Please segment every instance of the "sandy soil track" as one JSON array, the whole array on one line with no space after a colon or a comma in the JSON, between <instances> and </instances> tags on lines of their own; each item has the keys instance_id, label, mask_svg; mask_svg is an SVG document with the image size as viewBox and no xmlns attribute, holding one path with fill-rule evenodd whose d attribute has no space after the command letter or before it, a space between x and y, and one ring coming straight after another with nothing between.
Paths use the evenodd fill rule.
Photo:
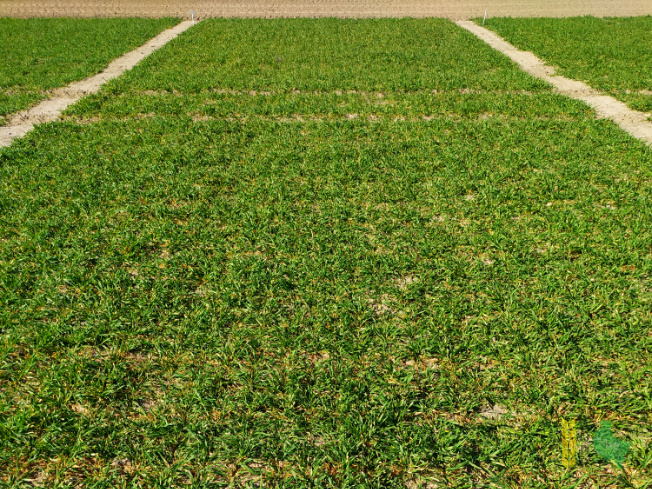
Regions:
<instances>
[{"instance_id":1,"label":"sandy soil track","mask_svg":"<svg viewBox=\"0 0 652 489\"><path fill-rule=\"evenodd\" d=\"M486 8L489 16L543 16L554 17L584 15L607 16L627 16L652 15L652 1L648 0L212 0L143 0L39 0L0 0L0 16L25 17L44 17L61 16L84 17L118 17L131 16L154 17L173 16L188 18L192 9L199 18L218 16L227 17L445 17L457 20L483 16Z\"/></svg>"}]
</instances>

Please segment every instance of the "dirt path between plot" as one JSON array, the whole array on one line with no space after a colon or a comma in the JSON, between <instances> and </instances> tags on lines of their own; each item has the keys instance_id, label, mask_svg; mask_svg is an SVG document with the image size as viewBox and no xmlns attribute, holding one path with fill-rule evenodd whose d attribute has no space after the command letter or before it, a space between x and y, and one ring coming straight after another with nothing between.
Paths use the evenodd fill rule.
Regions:
<instances>
[{"instance_id":1,"label":"dirt path between plot","mask_svg":"<svg viewBox=\"0 0 652 489\"><path fill-rule=\"evenodd\" d=\"M32 130L36 124L55 121L66 108L84 96L97 92L103 84L132 68L140 61L163 46L193 25L192 21L184 21L156 36L140 47L112 61L105 70L96 75L77 82L72 83L65 87L53 90L48 99L28 110L17 113L10 117L7 125L0 127L0 148L9 146L14 139L22 137Z\"/></svg>"},{"instance_id":2,"label":"dirt path between plot","mask_svg":"<svg viewBox=\"0 0 652 489\"><path fill-rule=\"evenodd\" d=\"M651 115L630 109L623 103L610 96L604 95L582 82L556 75L554 68L548 66L531 52L521 51L494 33L470 21L458 21L457 24L474 34L493 48L505 54L522 68L526 72L553 85L559 93L584 102L594 109L598 117L611 119L627 132L637 138L652 146L652 123L649 119Z\"/></svg>"},{"instance_id":3,"label":"dirt path between plot","mask_svg":"<svg viewBox=\"0 0 652 489\"><path fill-rule=\"evenodd\" d=\"M483 16L486 9L489 17L503 16L522 17L559 17L585 15L604 16L635 16L652 14L652 2L648 0L439 0L168 0L164 2L159 0L0 0L0 16L25 17L51 17L55 16L78 17L160 17L173 16L189 19L191 10L195 11L198 18L213 17L351 17L357 18L382 17L444 17L456 20Z\"/></svg>"}]
</instances>

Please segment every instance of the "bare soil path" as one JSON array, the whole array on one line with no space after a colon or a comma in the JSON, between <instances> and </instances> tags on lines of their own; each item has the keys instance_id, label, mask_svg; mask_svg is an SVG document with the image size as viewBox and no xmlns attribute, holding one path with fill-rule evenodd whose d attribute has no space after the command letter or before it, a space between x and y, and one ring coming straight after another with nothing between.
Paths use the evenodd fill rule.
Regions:
<instances>
[{"instance_id":1,"label":"bare soil path","mask_svg":"<svg viewBox=\"0 0 652 489\"><path fill-rule=\"evenodd\" d=\"M572 98L580 100L588 104L595 110L598 117L611 119L623 129L633 136L652 146L652 121L649 120L650 114L640 112L630 109L623 103L610 96L604 95L582 82L561 76L555 75L555 71L532 53L519 50L496 34L470 21L457 21L457 24L471 32L491 46L509 57L528 73L551 84L561 93Z\"/></svg>"},{"instance_id":2,"label":"bare soil path","mask_svg":"<svg viewBox=\"0 0 652 489\"><path fill-rule=\"evenodd\" d=\"M86 0L0 0L0 16L25 17L44 17L61 16L84 17L123 17L127 16L156 17L171 16L189 18L191 9L195 11L198 18L213 17L444 17L457 20L483 16L486 9L489 17L504 16L531 17L559 17L583 15L606 16L636 16L652 14L652 1L648 0L433 0L187 0Z\"/></svg>"},{"instance_id":3,"label":"bare soil path","mask_svg":"<svg viewBox=\"0 0 652 489\"><path fill-rule=\"evenodd\" d=\"M49 98L31 109L14 114L5 126L0 127L0 148L9 146L13 140L23 136L33 129L36 124L53 121L57 119L66 108L84 96L97 92L103 84L132 68L140 61L153 52L159 49L194 24L190 21L184 21L156 36L140 47L112 61L105 70L96 75L71 84L65 87L54 90Z\"/></svg>"}]
</instances>

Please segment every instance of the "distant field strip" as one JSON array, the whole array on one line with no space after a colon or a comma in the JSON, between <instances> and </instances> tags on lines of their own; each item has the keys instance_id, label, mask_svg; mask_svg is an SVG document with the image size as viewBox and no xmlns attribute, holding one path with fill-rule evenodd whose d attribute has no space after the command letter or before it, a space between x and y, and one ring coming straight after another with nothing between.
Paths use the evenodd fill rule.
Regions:
<instances>
[{"instance_id":1,"label":"distant field strip","mask_svg":"<svg viewBox=\"0 0 652 489\"><path fill-rule=\"evenodd\" d=\"M175 24L178 20L168 19L22 19L0 18L0 115L0 125L4 124L8 115L25 109L48 96L51 90L82 79L101 71L111 60L140 45L163 30Z\"/></svg>"},{"instance_id":2,"label":"distant field strip","mask_svg":"<svg viewBox=\"0 0 652 489\"><path fill-rule=\"evenodd\" d=\"M492 18L487 20L486 27L496 32L517 47L526 51L531 51L549 65L557 67L560 74L586 83L593 88L624 102L632 109L648 113L652 112L652 22L652 15L643 17L611 18L582 17L559 19L538 19Z\"/></svg>"},{"instance_id":3,"label":"distant field strip","mask_svg":"<svg viewBox=\"0 0 652 489\"><path fill-rule=\"evenodd\" d=\"M446 20L206 19L131 70L66 110L63 121L41 125L0 153L0 480L6 485L117 487L314 487L409 488L502 486L576 488L580 477L603 487L620 484L620 476L592 450L582 449L572 475L561 466L560 417L577 419L578 439L589 440L601 420L608 419L633 446L625 465L632 486L651 480L652 346L652 151L582 103L560 95L471 34Z\"/></svg>"},{"instance_id":4,"label":"distant field strip","mask_svg":"<svg viewBox=\"0 0 652 489\"><path fill-rule=\"evenodd\" d=\"M650 114L633 110L629 108L623 103L612 97L603 94L582 82L556 75L554 69L546 65L532 53L519 50L494 33L471 21L458 21L457 24L473 33L499 51L508 56L528 73L551 84L561 93L572 98L583 101L593 108L598 116L611 119L631 135L643 141L648 145L652 145L652 122Z\"/></svg>"},{"instance_id":5,"label":"distant field strip","mask_svg":"<svg viewBox=\"0 0 652 489\"><path fill-rule=\"evenodd\" d=\"M45 101L28 110L13 114L5 126L0 126L0 147L9 146L13 140L23 136L33 129L34 125L56 120L66 108L84 96L97 92L104 83L120 75L150 54L193 25L192 21L185 21L166 30L137 49L126 54L112 61L101 73L74 83L62 88L52 90Z\"/></svg>"}]
</instances>

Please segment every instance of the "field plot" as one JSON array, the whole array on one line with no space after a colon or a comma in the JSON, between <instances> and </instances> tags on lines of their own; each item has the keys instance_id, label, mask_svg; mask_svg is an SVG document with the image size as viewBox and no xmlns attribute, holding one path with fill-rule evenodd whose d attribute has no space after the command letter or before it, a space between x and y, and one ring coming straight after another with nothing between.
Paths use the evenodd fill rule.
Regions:
<instances>
[{"instance_id":1,"label":"field plot","mask_svg":"<svg viewBox=\"0 0 652 489\"><path fill-rule=\"evenodd\" d=\"M0 348L0 470L5 484L121 486L346 487L477 487L493 483L517 487L640 483L652 477L651 424L652 152L608 122L596 120L586 106L556 95L468 33L445 20L214 20L202 22L95 95L75 106L61 123L44 125L0 153ZM602 461L588 445L601 419L609 419L631 447L623 472ZM577 418L581 451L573 476L561 467L559 419Z\"/></svg>"},{"instance_id":2,"label":"field plot","mask_svg":"<svg viewBox=\"0 0 652 489\"><path fill-rule=\"evenodd\" d=\"M485 26L504 37L507 41L524 50L531 51L550 65L559 67L559 74L586 82L592 87L625 102L633 109L645 112L652 112L652 53L649 48L652 43L652 16L645 17L613 18L582 17L559 19L528 19L494 18L488 20Z\"/></svg>"},{"instance_id":3,"label":"field plot","mask_svg":"<svg viewBox=\"0 0 652 489\"><path fill-rule=\"evenodd\" d=\"M6 115L25 109L44 98L47 91L87 77L101 71L113 59L140 45L164 29L173 26L179 20L171 19L22 19L0 18L0 112L0 125L6 123Z\"/></svg>"}]
</instances>

